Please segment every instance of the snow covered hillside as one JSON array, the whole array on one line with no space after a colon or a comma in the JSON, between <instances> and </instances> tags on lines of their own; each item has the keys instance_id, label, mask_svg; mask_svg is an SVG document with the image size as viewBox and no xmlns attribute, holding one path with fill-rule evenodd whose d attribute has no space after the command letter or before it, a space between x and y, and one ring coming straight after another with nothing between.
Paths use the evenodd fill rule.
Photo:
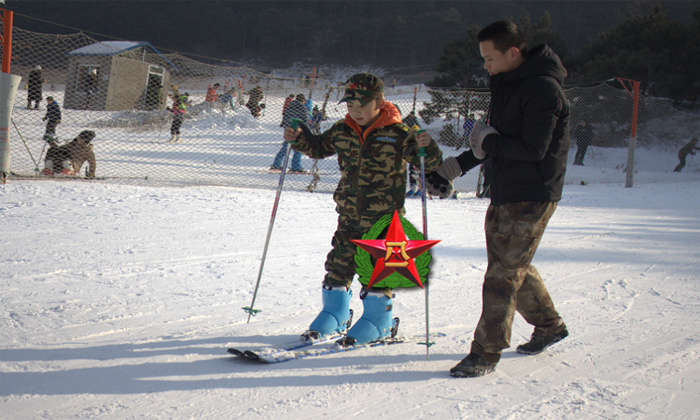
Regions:
<instances>
[{"instance_id":1,"label":"snow covered hillside","mask_svg":"<svg viewBox=\"0 0 700 420\"><path fill-rule=\"evenodd\" d=\"M669 182L666 176L628 189L618 184L565 185L564 197L545 234L534 261L572 335L538 356L524 356L507 349L495 373L478 379L451 379L447 370L466 355L481 308L481 284L486 264L483 221L488 202L466 194L459 200L435 200L428 203L430 237L443 240L433 250L430 296L431 330L445 333L426 357L426 346L404 344L272 365L258 364L226 355L228 346L259 346L288 341L304 331L321 307L320 285L336 219L331 195L283 191L256 305L262 311L249 322L242 308L251 302L275 192L221 187L161 188L82 181L13 181L0 187L0 234L4 239L0 291L0 419L308 419L313 418L402 419L700 419L700 225L698 204L697 167L689 166L686 182ZM394 310L405 335L425 332L424 293L419 290L398 290ZM527 340L532 331L517 314L512 341L515 346ZM407 218L421 228L420 199L407 202ZM356 287L352 307L362 313Z\"/></svg>"}]
</instances>

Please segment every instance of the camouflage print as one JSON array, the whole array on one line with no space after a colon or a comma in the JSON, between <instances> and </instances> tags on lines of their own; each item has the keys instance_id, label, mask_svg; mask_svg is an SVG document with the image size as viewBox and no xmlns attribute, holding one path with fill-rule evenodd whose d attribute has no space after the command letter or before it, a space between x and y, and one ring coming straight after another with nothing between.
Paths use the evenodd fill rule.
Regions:
<instances>
[{"instance_id":1,"label":"camouflage print","mask_svg":"<svg viewBox=\"0 0 700 420\"><path fill-rule=\"evenodd\" d=\"M334 194L334 199L339 217L337 230L332 241L333 249L328 255L326 263L327 274L325 281L330 284L348 285L352 282L355 272L354 256L357 248L348 240L361 238L382 216L393 213L396 208L403 215L406 186L406 160L416 166L420 167L420 159L417 155L415 133L402 123L396 123L375 129L362 142L357 133L343 121L339 121L332 127L320 135L308 138L303 134L299 136L293 148L315 159L337 155L341 176ZM442 152L433 140L426 149L425 167L428 172L436 171L442 161Z\"/></svg>"},{"instance_id":2,"label":"camouflage print","mask_svg":"<svg viewBox=\"0 0 700 420\"><path fill-rule=\"evenodd\" d=\"M361 219L376 220L386 214L392 214L395 209L402 209L405 201L406 181L406 161L420 168L420 159L417 155L415 133L403 124L399 123L376 129L362 142L356 132L343 121L339 121L331 128L313 140L319 140L321 144L314 144L302 134L292 148L312 158L321 159L337 154L341 176L334 194L338 214L345 215L358 224ZM442 153L434 140L425 149L427 155L425 159L426 172L435 172L441 163Z\"/></svg>"},{"instance_id":3,"label":"camouflage print","mask_svg":"<svg viewBox=\"0 0 700 420\"><path fill-rule=\"evenodd\" d=\"M381 96L384 89L382 80L375 75L368 73L361 73L350 77L346 83L343 97L338 103L346 102L359 101L363 106L366 105L374 99Z\"/></svg>"},{"instance_id":4,"label":"camouflage print","mask_svg":"<svg viewBox=\"0 0 700 420\"><path fill-rule=\"evenodd\" d=\"M510 347L511 330L515 311L521 314L528 323L535 326L535 335L553 335L564 329L564 325L537 270L530 264L549 220L557 206L557 202L517 202L496 206L492 205L487 209L485 225L487 247L488 265L483 284L483 303L482 314L475 332L471 352L497 363L501 356L502 349Z\"/></svg>"},{"instance_id":5,"label":"camouflage print","mask_svg":"<svg viewBox=\"0 0 700 420\"><path fill-rule=\"evenodd\" d=\"M375 220L364 218L357 220L342 214L338 217L338 226L331 242L333 247L327 256L325 267L327 271L324 282L329 285L341 285L350 288L356 271L356 266L354 258L356 254L356 245L349 240L361 238L378 221L381 216ZM374 289L384 293L391 298L391 289L386 288Z\"/></svg>"}]
</instances>

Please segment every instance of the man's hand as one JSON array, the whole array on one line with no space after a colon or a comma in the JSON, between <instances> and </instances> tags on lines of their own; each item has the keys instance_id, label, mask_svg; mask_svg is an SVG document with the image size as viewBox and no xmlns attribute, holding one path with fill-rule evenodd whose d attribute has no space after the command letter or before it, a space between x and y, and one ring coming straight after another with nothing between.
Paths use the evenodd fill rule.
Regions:
<instances>
[{"instance_id":1,"label":"man's hand","mask_svg":"<svg viewBox=\"0 0 700 420\"><path fill-rule=\"evenodd\" d=\"M434 172L426 174L427 191L433 196L437 196L442 199L451 196L454 190L453 180L462 175L462 171L460 165L455 157L449 157L444 160L438 170Z\"/></svg>"},{"instance_id":2,"label":"man's hand","mask_svg":"<svg viewBox=\"0 0 700 420\"><path fill-rule=\"evenodd\" d=\"M485 137L491 134L500 134L495 128L484 124L480 122L476 122L471 132L469 137L469 141L472 151L474 155L477 159L484 159L486 156L486 152L483 151L482 146L483 141Z\"/></svg>"},{"instance_id":3,"label":"man's hand","mask_svg":"<svg viewBox=\"0 0 700 420\"><path fill-rule=\"evenodd\" d=\"M283 137L286 142L294 143L297 139L298 138L302 131L299 127L295 130L290 127L286 127L284 133Z\"/></svg>"}]
</instances>

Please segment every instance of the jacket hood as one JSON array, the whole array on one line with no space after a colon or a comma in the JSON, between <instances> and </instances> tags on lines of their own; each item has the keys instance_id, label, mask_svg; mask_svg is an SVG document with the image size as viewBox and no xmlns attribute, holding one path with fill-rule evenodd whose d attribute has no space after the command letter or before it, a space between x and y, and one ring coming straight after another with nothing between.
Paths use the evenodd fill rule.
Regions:
<instances>
[{"instance_id":1,"label":"jacket hood","mask_svg":"<svg viewBox=\"0 0 700 420\"><path fill-rule=\"evenodd\" d=\"M540 76L548 76L554 78L562 87L567 74L567 72L562 63L558 55L547 45L541 44L529 50L528 58L514 71L507 73L502 73L492 76L492 81L496 81L499 76L501 81L505 82L510 80L523 79Z\"/></svg>"},{"instance_id":2,"label":"jacket hood","mask_svg":"<svg viewBox=\"0 0 700 420\"><path fill-rule=\"evenodd\" d=\"M373 131L377 128L391 125L402 122L401 115L396 107L391 103L385 100L385 105L380 110L380 117L370 126L364 131L347 113L344 122L354 130L359 135L361 142Z\"/></svg>"}]
</instances>

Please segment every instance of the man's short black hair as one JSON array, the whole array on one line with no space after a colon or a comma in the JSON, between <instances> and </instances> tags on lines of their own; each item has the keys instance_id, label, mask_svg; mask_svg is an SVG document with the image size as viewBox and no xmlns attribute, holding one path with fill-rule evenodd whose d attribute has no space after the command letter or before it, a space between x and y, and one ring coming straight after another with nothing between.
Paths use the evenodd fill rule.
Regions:
<instances>
[{"instance_id":1,"label":"man's short black hair","mask_svg":"<svg viewBox=\"0 0 700 420\"><path fill-rule=\"evenodd\" d=\"M476 37L478 42L492 41L495 49L503 53L507 51L512 47L516 47L520 50L523 57L527 57L527 46L524 35L518 26L508 19L504 19L492 23L480 30Z\"/></svg>"}]
</instances>

